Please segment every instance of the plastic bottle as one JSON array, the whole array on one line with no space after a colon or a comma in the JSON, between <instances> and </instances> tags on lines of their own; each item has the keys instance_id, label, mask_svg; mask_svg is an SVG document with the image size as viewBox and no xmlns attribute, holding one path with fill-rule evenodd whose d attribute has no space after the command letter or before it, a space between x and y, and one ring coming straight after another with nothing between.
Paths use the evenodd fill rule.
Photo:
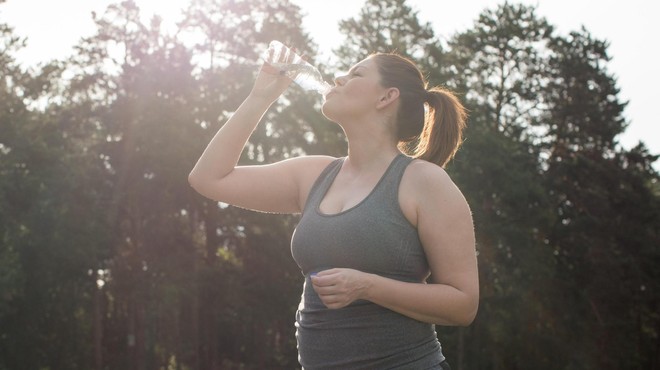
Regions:
<instances>
[{"instance_id":1,"label":"plastic bottle","mask_svg":"<svg viewBox=\"0 0 660 370\"><path fill-rule=\"evenodd\" d=\"M289 77L303 89L309 91L315 91L325 96L332 86L324 80L318 69L307 62L297 54L279 41L273 40L264 54L264 60L276 68L280 70L280 73L285 74ZM282 62L287 59L291 61L287 63Z\"/></svg>"}]
</instances>

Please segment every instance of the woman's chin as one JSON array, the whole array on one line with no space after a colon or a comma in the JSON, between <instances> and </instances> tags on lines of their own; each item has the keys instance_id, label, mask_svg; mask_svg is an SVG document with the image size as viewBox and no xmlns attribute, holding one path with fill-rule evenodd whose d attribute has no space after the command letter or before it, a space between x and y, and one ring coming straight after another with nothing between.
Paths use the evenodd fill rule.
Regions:
<instances>
[{"instance_id":1,"label":"woman's chin","mask_svg":"<svg viewBox=\"0 0 660 370\"><path fill-rule=\"evenodd\" d=\"M345 107L338 103L333 100L325 101L323 103L321 107L321 113L329 120L333 122L338 124L342 121L342 117L346 118L344 117L348 114L346 114Z\"/></svg>"},{"instance_id":2,"label":"woman's chin","mask_svg":"<svg viewBox=\"0 0 660 370\"><path fill-rule=\"evenodd\" d=\"M332 107L328 104L327 100L326 102L324 102L321 108L321 113L328 119L332 121L334 121L333 116Z\"/></svg>"}]
</instances>

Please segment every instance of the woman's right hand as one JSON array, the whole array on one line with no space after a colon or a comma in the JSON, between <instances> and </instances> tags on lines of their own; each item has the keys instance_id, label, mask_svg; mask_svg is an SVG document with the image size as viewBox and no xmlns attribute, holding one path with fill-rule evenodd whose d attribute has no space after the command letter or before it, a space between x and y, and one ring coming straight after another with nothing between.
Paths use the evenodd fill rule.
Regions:
<instances>
[{"instance_id":1,"label":"woman's right hand","mask_svg":"<svg viewBox=\"0 0 660 370\"><path fill-rule=\"evenodd\" d=\"M265 99L269 101L269 103L275 101L288 87L292 83L292 79L268 62L264 62L255 81L250 95L255 98ZM295 50L292 50L292 52L285 55L280 56L279 60L273 61L277 63L293 63L294 55Z\"/></svg>"}]
</instances>

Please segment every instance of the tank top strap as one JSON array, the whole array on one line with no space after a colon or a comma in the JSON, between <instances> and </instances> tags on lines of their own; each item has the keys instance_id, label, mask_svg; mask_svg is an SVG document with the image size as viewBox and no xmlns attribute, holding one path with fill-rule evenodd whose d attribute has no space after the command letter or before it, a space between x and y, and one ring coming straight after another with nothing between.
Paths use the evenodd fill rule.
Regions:
<instances>
[{"instance_id":1,"label":"tank top strap","mask_svg":"<svg viewBox=\"0 0 660 370\"><path fill-rule=\"evenodd\" d=\"M400 184L406 169L408 165L412 162L413 158L409 157L404 154L400 154L396 157L395 157L387 170L376 187L373 191L372 198L383 207L392 211L396 214L400 213L400 208L398 196Z\"/></svg>"},{"instance_id":2,"label":"tank top strap","mask_svg":"<svg viewBox=\"0 0 660 370\"><path fill-rule=\"evenodd\" d=\"M393 191L398 194L399 185L403 177L405 171L408 165L412 162L413 158L409 157L404 154L400 154L394 158L387 171L383 176L381 180L379 185L379 189L375 190L385 191L389 193Z\"/></svg>"},{"instance_id":3,"label":"tank top strap","mask_svg":"<svg viewBox=\"0 0 660 370\"><path fill-rule=\"evenodd\" d=\"M334 160L323 170L314 183L310 190L304 209L303 213L316 209L319 205L323 197L333 182L339 172L346 157L342 157Z\"/></svg>"}]
</instances>

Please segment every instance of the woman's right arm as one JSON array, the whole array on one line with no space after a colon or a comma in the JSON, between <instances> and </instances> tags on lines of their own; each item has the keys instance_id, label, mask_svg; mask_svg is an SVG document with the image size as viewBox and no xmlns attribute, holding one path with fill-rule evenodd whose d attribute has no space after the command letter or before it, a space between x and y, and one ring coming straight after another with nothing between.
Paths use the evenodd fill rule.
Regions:
<instances>
[{"instance_id":1,"label":"woman's right arm","mask_svg":"<svg viewBox=\"0 0 660 370\"><path fill-rule=\"evenodd\" d=\"M248 139L269 107L285 90L292 82L288 77L280 75L276 69L266 64L262 68L249 95L232 116L217 133L208 145L189 175L189 182L196 191L208 198L245 208L267 212L288 213L296 213L301 212L307 192L315 179L332 158L316 156L295 158L267 165L253 166L236 166L242 151Z\"/></svg>"}]
</instances>

